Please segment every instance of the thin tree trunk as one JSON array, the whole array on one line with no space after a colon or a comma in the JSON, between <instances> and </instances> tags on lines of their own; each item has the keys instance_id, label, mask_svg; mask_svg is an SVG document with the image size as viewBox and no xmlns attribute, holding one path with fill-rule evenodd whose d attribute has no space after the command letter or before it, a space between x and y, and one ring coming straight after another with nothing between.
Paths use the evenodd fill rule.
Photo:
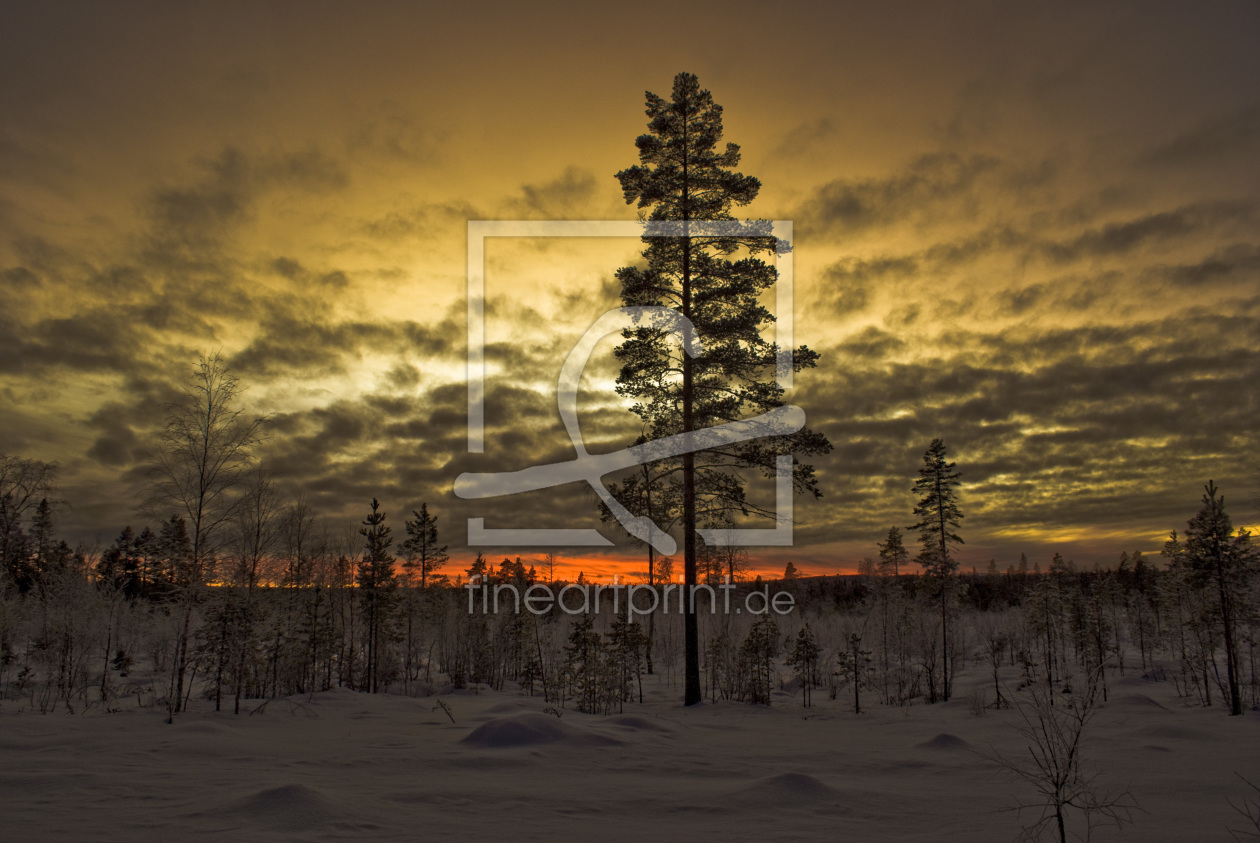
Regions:
<instances>
[{"instance_id":1,"label":"thin tree trunk","mask_svg":"<svg viewBox=\"0 0 1260 843\"><path fill-rule=\"evenodd\" d=\"M1221 610L1227 666L1227 678L1230 696L1230 715L1235 716L1243 714L1236 653L1233 638L1233 623L1232 610L1226 585L1221 554L1217 553L1217 581Z\"/></svg>"},{"instance_id":2,"label":"thin tree trunk","mask_svg":"<svg viewBox=\"0 0 1260 843\"><path fill-rule=\"evenodd\" d=\"M860 705L859 668L859 641L855 637L852 641L853 653L852 652L853 663L853 678L855 709L855 714L861 714Z\"/></svg>"},{"instance_id":3,"label":"thin tree trunk","mask_svg":"<svg viewBox=\"0 0 1260 843\"><path fill-rule=\"evenodd\" d=\"M192 603L190 599L186 605L174 661L175 672L174 683L174 697L171 715L183 712L184 682L187 661L187 647L192 615Z\"/></svg>"},{"instance_id":4,"label":"thin tree trunk","mask_svg":"<svg viewBox=\"0 0 1260 843\"><path fill-rule=\"evenodd\" d=\"M692 598L697 581L696 534L696 495L694 454L691 449L694 426L694 401L693 362L685 347L682 352L682 429L686 449L683 459L684 601L685 686L684 704L688 706L701 703L703 696L700 678L698 623ZM684 157L683 168L683 195L682 200L684 228L682 241L683 249L682 303L683 316L690 320L692 311L690 265L688 164ZM684 344L689 346L693 338L689 329L685 329ZM684 116L684 151L686 148L686 120Z\"/></svg>"},{"instance_id":5,"label":"thin tree trunk","mask_svg":"<svg viewBox=\"0 0 1260 843\"><path fill-rule=\"evenodd\" d=\"M655 633L655 610L648 617L647 640L645 646L646 669L647 675L652 675L654 671L652 655L653 640ZM649 541L648 548L648 575L649 585L655 592L655 551L653 546ZM645 490L647 497L647 505L648 517L652 519L651 494L650 479L645 476Z\"/></svg>"},{"instance_id":6,"label":"thin tree trunk","mask_svg":"<svg viewBox=\"0 0 1260 843\"><path fill-rule=\"evenodd\" d=\"M943 655L942 668L943 701L948 702L950 690L949 657L946 600L946 591L949 573L949 564L944 506L942 499L941 480L939 470L935 479L936 491L936 499L938 507L940 536L941 570L942 651Z\"/></svg>"},{"instance_id":7,"label":"thin tree trunk","mask_svg":"<svg viewBox=\"0 0 1260 843\"><path fill-rule=\"evenodd\" d=\"M104 651L104 666L100 689L100 698L102 703L106 703L108 695L109 657L112 642L112 636L116 606L116 602L111 602L107 634Z\"/></svg>"},{"instance_id":8,"label":"thin tree trunk","mask_svg":"<svg viewBox=\"0 0 1260 843\"><path fill-rule=\"evenodd\" d=\"M943 701L948 702L950 693L949 676L949 663L946 591L947 580L945 579L947 573L943 575L941 586L941 607L942 629L942 652L943 656L942 669Z\"/></svg>"}]
</instances>

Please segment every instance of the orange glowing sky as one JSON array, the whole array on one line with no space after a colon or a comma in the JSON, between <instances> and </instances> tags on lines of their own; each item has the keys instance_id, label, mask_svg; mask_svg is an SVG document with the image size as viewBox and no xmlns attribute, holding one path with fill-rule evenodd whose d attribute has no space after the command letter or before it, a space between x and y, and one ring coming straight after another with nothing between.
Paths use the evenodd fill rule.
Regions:
<instances>
[{"instance_id":1,"label":"orange glowing sky","mask_svg":"<svg viewBox=\"0 0 1260 843\"><path fill-rule=\"evenodd\" d=\"M634 241L494 243L488 254L487 454L465 452L465 232L468 219L634 219L612 174L636 162L634 138L644 130L643 90L668 94L675 72L692 71L725 108L726 137L744 148L742 169L764 183L751 215L795 221L796 339L823 353L819 368L799 376L792 398L836 447L817 467L825 498L797 503L794 548L752 551L763 571L780 573L787 558L811 574L851 569L892 526L912 523L912 476L930 439L944 437L965 476L963 567L1063 555L1108 564L1124 549L1157 552L1168 530L1184 528L1209 477L1222 487L1238 522L1254 522L1260 346L1260 57L1255 3L918 3L519 5L269 3L181 4L5 3L0 22L0 451L61 462L67 536L104 544L137 517L131 506L152 435L201 351L221 350L245 384L250 411L275 415L262 455L287 495L302 491L330 520L357 522L375 495L395 523L427 501L460 565L466 564L465 519L482 514L496 525L599 526L589 493L575 487L527 495L494 509L453 497L458 472L505 470L572 457L554 402L557 365L593 317L618 303L612 272L635 258ZM603 449L628 444L638 430L608 386L613 370L605 352L584 383L583 426ZM643 566L625 545L610 554L556 549L589 576ZM542 556L542 549L486 548L488 558Z\"/></svg>"}]
</instances>

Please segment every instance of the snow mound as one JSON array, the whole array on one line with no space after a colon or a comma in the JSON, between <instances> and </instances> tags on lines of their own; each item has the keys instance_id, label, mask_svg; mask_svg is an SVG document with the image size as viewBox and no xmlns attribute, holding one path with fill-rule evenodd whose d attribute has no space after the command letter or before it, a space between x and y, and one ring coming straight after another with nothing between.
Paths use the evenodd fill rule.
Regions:
<instances>
[{"instance_id":1,"label":"snow mound","mask_svg":"<svg viewBox=\"0 0 1260 843\"><path fill-rule=\"evenodd\" d=\"M358 692L345 687L338 686L315 694L312 699L314 702L323 703L355 703L357 704L362 702L362 694Z\"/></svg>"},{"instance_id":2,"label":"snow mound","mask_svg":"<svg viewBox=\"0 0 1260 843\"><path fill-rule=\"evenodd\" d=\"M622 743L614 739L595 735L562 722L553 716L536 713L525 713L516 716L491 720L479 726L461 741L475 747L496 749L556 743L561 742L576 745L589 745L593 744L614 745Z\"/></svg>"},{"instance_id":3,"label":"snow mound","mask_svg":"<svg viewBox=\"0 0 1260 843\"><path fill-rule=\"evenodd\" d=\"M304 830L331 824L336 818L336 812L332 803L318 791L303 785L291 784L261 791L240 801L231 809L234 814L257 825L290 830Z\"/></svg>"},{"instance_id":4,"label":"snow mound","mask_svg":"<svg viewBox=\"0 0 1260 843\"><path fill-rule=\"evenodd\" d=\"M1166 707L1149 696L1144 694L1136 693L1131 693L1117 696L1110 700L1110 704L1118 707L1141 708L1154 708L1166 710Z\"/></svg>"},{"instance_id":5,"label":"snow mound","mask_svg":"<svg viewBox=\"0 0 1260 843\"><path fill-rule=\"evenodd\" d=\"M495 705L487 709L487 712L493 714L509 714L519 712L527 705L524 701L510 701Z\"/></svg>"},{"instance_id":6,"label":"snow mound","mask_svg":"<svg viewBox=\"0 0 1260 843\"><path fill-rule=\"evenodd\" d=\"M642 717L631 715L623 715L610 718L605 722L628 729L644 731L649 731L665 733L672 733L672 730L667 727Z\"/></svg>"},{"instance_id":7,"label":"snow mound","mask_svg":"<svg viewBox=\"0 0 1260 843\"><path fill-rule=\"evenodd\" d=\"M230 731L227 727L219 723L207 721L196 721L185 723L178 723L178 732L183 734L192 735L222 736Z\"/></svg>"},{"instance_id":8,"label":"snow mound","mask_svg":"<svg viewBox=\"0 0 1260 843\"><path fill-rule=\"evenodd\" d=\"M742 804L793 804L831 802L838 797L837 791L816 778L807 774L788 772L760 779L748 788L735 792L732 796Z\"/></svg>"},{"instance_id":9,"label":"snow mound","mask_svg":"<svg viewBox=\"0 0 1260 843\"><path fill-rule=\"evenodd\" d=\"M1140 729L1141 736L1169 739L1188 740L1201 740L1207 736L1203 733L1194 729L1176 725L1159 725L1153 727Z\"/></svg>"},{"instance_id":10,"label":"snow mound","mask_svg":"<svg viewBox=\"0 0 1260 843\"><path fill-rule=\"evenodd\" d=\"M955 735L948 733L939 733L930 740L917 744L916 747L920 748L936 750L946 750L969 749L970 745L967 741Z\"/></svg>"}]
</instances>

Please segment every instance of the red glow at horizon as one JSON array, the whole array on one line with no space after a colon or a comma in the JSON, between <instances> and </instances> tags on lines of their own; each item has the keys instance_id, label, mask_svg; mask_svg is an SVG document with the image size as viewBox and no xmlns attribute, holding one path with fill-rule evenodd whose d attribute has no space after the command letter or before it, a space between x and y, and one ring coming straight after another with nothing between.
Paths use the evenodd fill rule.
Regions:
<instances>
[{"instance_id":1,"label":"red glow at horizon","mask_svg":"<svg viewBox=\"0 0 1260 843\"><path fill-rule=\"evenodd\" d=\"M587 582L613 582L614 576L621 582L647 582L647 559L642 555L621 557L593 555L585 556L578 555L566 556L556 553L555 580L576 582L580 575ZM750 558L740 579L752 580L759 576L766 580L782 579L789 557L777 560L770 556ZM490 570L496 570L505 559L512 560L519 558L527 571L532 566L540 580L548 577L545 554L491 553L484 554ZM792 559L800 576L820 576L856 574L856 565L838 562L832 567ZM474 557L456 559L452 557L440 572L449 577L453 583L457 578L465 579ZM682 582L683 569L682 557L671 557L673 564L672 582Z\"/></svg>"}]
</instances>

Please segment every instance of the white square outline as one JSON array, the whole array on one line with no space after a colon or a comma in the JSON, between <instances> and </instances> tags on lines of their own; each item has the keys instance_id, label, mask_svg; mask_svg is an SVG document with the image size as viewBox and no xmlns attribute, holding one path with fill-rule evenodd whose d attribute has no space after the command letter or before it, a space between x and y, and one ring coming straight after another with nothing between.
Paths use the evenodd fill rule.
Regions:
<instances>
[{"instance_id":1,"label":"white square outline","mask_svg":"<svg viewBox=\"0 0 1260 843\"><path fill-rule=\"evenodd\" d=\"M469 220L467 231L467 304L468 454L484 453L485 337L485 240L489 237L677 237L681 234L647 232L642 221L576 220L527 221L523 220ZM776 374L777 384L786 392L793 387L791 356L794 345L793 221L773 219L771 232L789 246L785 252L776 250L775 341L780 351ZM776 461L776 527L696 531L711 546L792 546L793 514L792 455L780 455ZM614 546L613 542L592 529L486 529L483 518L468 518L468 546ZM689 222L689 236L719 236L731 222Z\"/></svg>"}]
</instances>

